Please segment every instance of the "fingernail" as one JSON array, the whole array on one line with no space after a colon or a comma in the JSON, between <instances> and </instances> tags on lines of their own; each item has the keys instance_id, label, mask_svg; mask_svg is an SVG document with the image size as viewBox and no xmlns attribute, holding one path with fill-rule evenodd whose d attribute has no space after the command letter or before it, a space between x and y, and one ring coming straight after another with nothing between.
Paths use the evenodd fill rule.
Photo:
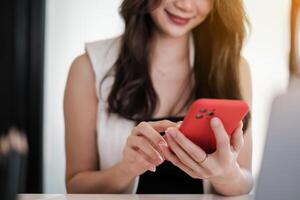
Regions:
<instances>
[{"instance_id":1,"label":"fingernail","mask_svg":"<svg viewBox=\"0 0 300 200\"><path fill-rule=\"evenodd\" d=\"M149 170L153 172L156 172L156 168L154 167L150 167L150 169Z\"/></svg>"},{"instance_id":2,"label":"fingernail","mask_svg":"<svg viewBox=\"0 0 300 200\"><path fill-rule=\"evenodd\" d=\"M158 157L159 155L159 161L160 163L164 161L163 157L159 154Z\"/></svg>"},{"instance_id":3,"label":"fingernail","mask_svg":"<svg viewBox=\"0 0 300 200\"><path fill-rule=\"evenodd\" d=\"M174 138L178 135L177 134L175 130L170 128L171 129L167 129L166 133L172 137Z\"/></svg>"},{"instance_id":4,"label":"fingernail","mask_svg":"<svg viewBox=\"0 0 300 200\"><path fill-rule=\"evenodd\" d=\"M164 141L160 141L159 146L164 147L168 147L168 144Z\"/></svg>"},{"instance_id":5,"label":"fingernail","mask_svg":"<svg viewBox=\"0 0 300 200\"><path fill-rule=\"evenodd\" d=\"M178 129L181 125L183 121L179 121L179 123L178 121L176 126Z\"/></svg>"},{"instance_id":6,"label":"fingernail","mask_svg":"<svg viewBox=\"0 0 300 200\"><path fill-rule=\"evenodd\" d=\"M159 160L157 164L158 165L162 164L164 161L165 160Z\"/></svg>"},{"instance_id":7,"label":"fingernail","mask_svg":"<svg viewBox=\"0 0 300 200\"><path fill-rule=\"evenodd\" d=\"M211 121L212 126L217 127L218 127L220 123L219 124L219 119L217 118L213 118Z\"/></svg>"}]
</instances>

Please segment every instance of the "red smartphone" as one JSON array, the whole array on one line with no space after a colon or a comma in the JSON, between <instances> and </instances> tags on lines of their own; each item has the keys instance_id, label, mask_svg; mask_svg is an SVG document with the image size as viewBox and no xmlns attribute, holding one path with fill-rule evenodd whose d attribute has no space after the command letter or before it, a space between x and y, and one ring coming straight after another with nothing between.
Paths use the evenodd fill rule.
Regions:
<instances>
[{"instance_id":1,"label":"red smartphone","mask_svg":"<svg viewBox=\"0 0 300 200\"><path fill-rule=\"evenodd\" d=\"M249 110L248 104L244 101L240 100L214 99L199 99L194 101L190 108L181 125L179 129L184 135L208 153L213 153L216 149L216 142L214 134L212 128L211 130L210 122L213 117L218 117L222 121L223 125L229 136L231 136L236 128L238 128L239 124L247 114Z\"/></svg>"}]
</instances>

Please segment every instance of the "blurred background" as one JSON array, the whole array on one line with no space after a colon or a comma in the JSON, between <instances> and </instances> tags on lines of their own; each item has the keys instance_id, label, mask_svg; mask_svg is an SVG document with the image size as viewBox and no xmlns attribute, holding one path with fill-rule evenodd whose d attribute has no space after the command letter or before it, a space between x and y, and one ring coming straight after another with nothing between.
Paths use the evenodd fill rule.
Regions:
<instances>
[{"instance_id":1,"label":"blurred background","mask_svg":"<svg viewBox=\"0 0 300 200\"><path fill-rule=\"evenodd\" d=\"M78 55L84 53L84 43L108 38L122 34L124 27L123 22L118 13L121 0L2 0L0 4L1 46L1 56L0 79L0 133L5 132L10 126L14 125L27 133L29 144L29 151L27 173L27 192L64 193L65 189L64 180L65 174L63 103L63 95L67 76L71 62ZM268 122L270 108L273 97L283 92L287 87L289 78L290 32L292 2L300 2L296 0L292 1L284 0L244 0L247 12L252 25L251 32L248 37L242 54L250 64L252 74L253 86L253 164L254 176L258 175Z\"/></svg>"}]
</instances>

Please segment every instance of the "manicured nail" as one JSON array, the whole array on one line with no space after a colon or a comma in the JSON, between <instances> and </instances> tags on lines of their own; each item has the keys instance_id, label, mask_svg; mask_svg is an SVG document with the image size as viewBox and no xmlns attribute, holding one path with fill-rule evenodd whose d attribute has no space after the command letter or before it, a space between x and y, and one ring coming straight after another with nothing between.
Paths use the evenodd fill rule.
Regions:
<instances>
[{"instance_id":1,"label":"manicured nail","mask_svg":"<svg viewBox=\"0 0 300 200\"><path fill-rule=\"evenodd\" d=\"M164 141L160 141L159 144L159 146L164 147L168 147L168 144Z\"/></svg>"},{"instance_id":2,"label":"manicured nail","mask_svg":"<svg viewBox=\"0 0 300 200\"><path fill-rule=\"evenodd\" d=\"M164 161L163 157L159 154L158 155L159 159L159 163L162 163Z\"/></svg>"},{"instance_id":3,"label":"manicured nail","mask_svg":"<svg viewBox=\"0 0 300 200\"><path fill-rule=\"evenodd\" d=\"M168 129L167 129L166 133L171 136L171 137L176 138L177 134L175 130L171 128L170 128Z\"/></svg>"},{"instance_id":4,"label":"manicured nail","mask_svg":"<svg viewBox=\"0 0 300 200\"><path fill-rule=\"evenodd\" d=\"M181 125L183 121L180 121L176 123L176 126L178 129Z\"/></svg>"},{"instance_id":5,"label":"manicured nail","mask_svg":"<svg viewBox=\"0 0 300 200\"><path fill-rule=\"evenodd\" d=\"M156 172L156 168L154 167L150 167L150 169L149 170L153 172Z\"/></svg>"},{"instance_id":6,"label":"manicured nail","mask_svg":"<svg viewBox=\"0 0 300 200\"><path fill-rule=\"evenodd\" d=\"M165 152L165 149L169 147L164 145L159 144L159 146L162 152Z\"/></svg>"},{"instance_id":7,"label":"manicured nail","mask_svg":"<svg viewBox=\"0 0 300 200\"><path fill-rule=\"evenodd\" d=\"M219 119L215 117L215 119L214 117L211 121L212 126L217 127L218 127L220 123Z\"/></svg>"}]
</instances>

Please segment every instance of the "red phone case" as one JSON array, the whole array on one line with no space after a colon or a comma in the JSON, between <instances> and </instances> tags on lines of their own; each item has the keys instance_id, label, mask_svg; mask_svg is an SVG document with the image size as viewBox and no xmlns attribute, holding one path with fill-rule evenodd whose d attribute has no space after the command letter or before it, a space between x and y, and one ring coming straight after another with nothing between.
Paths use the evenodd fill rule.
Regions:
<instances>
[{"instance_id":1,"label":"red phone case","mask_svg":"<svg viewBox=\"0 0 300 200\"><path fill-rule=\"evenodd\" d=\"M249 110L248 105L245 101L239 100L215 99L198 99L192 104L179 129L184 135L208 153L213 153L216 149L216 142L215 137L210 125L210 120L214 117L218 117L222 122L229 136L230 136L239 125L239 122L245 117Z\"/></svg>"}]
</instances>

